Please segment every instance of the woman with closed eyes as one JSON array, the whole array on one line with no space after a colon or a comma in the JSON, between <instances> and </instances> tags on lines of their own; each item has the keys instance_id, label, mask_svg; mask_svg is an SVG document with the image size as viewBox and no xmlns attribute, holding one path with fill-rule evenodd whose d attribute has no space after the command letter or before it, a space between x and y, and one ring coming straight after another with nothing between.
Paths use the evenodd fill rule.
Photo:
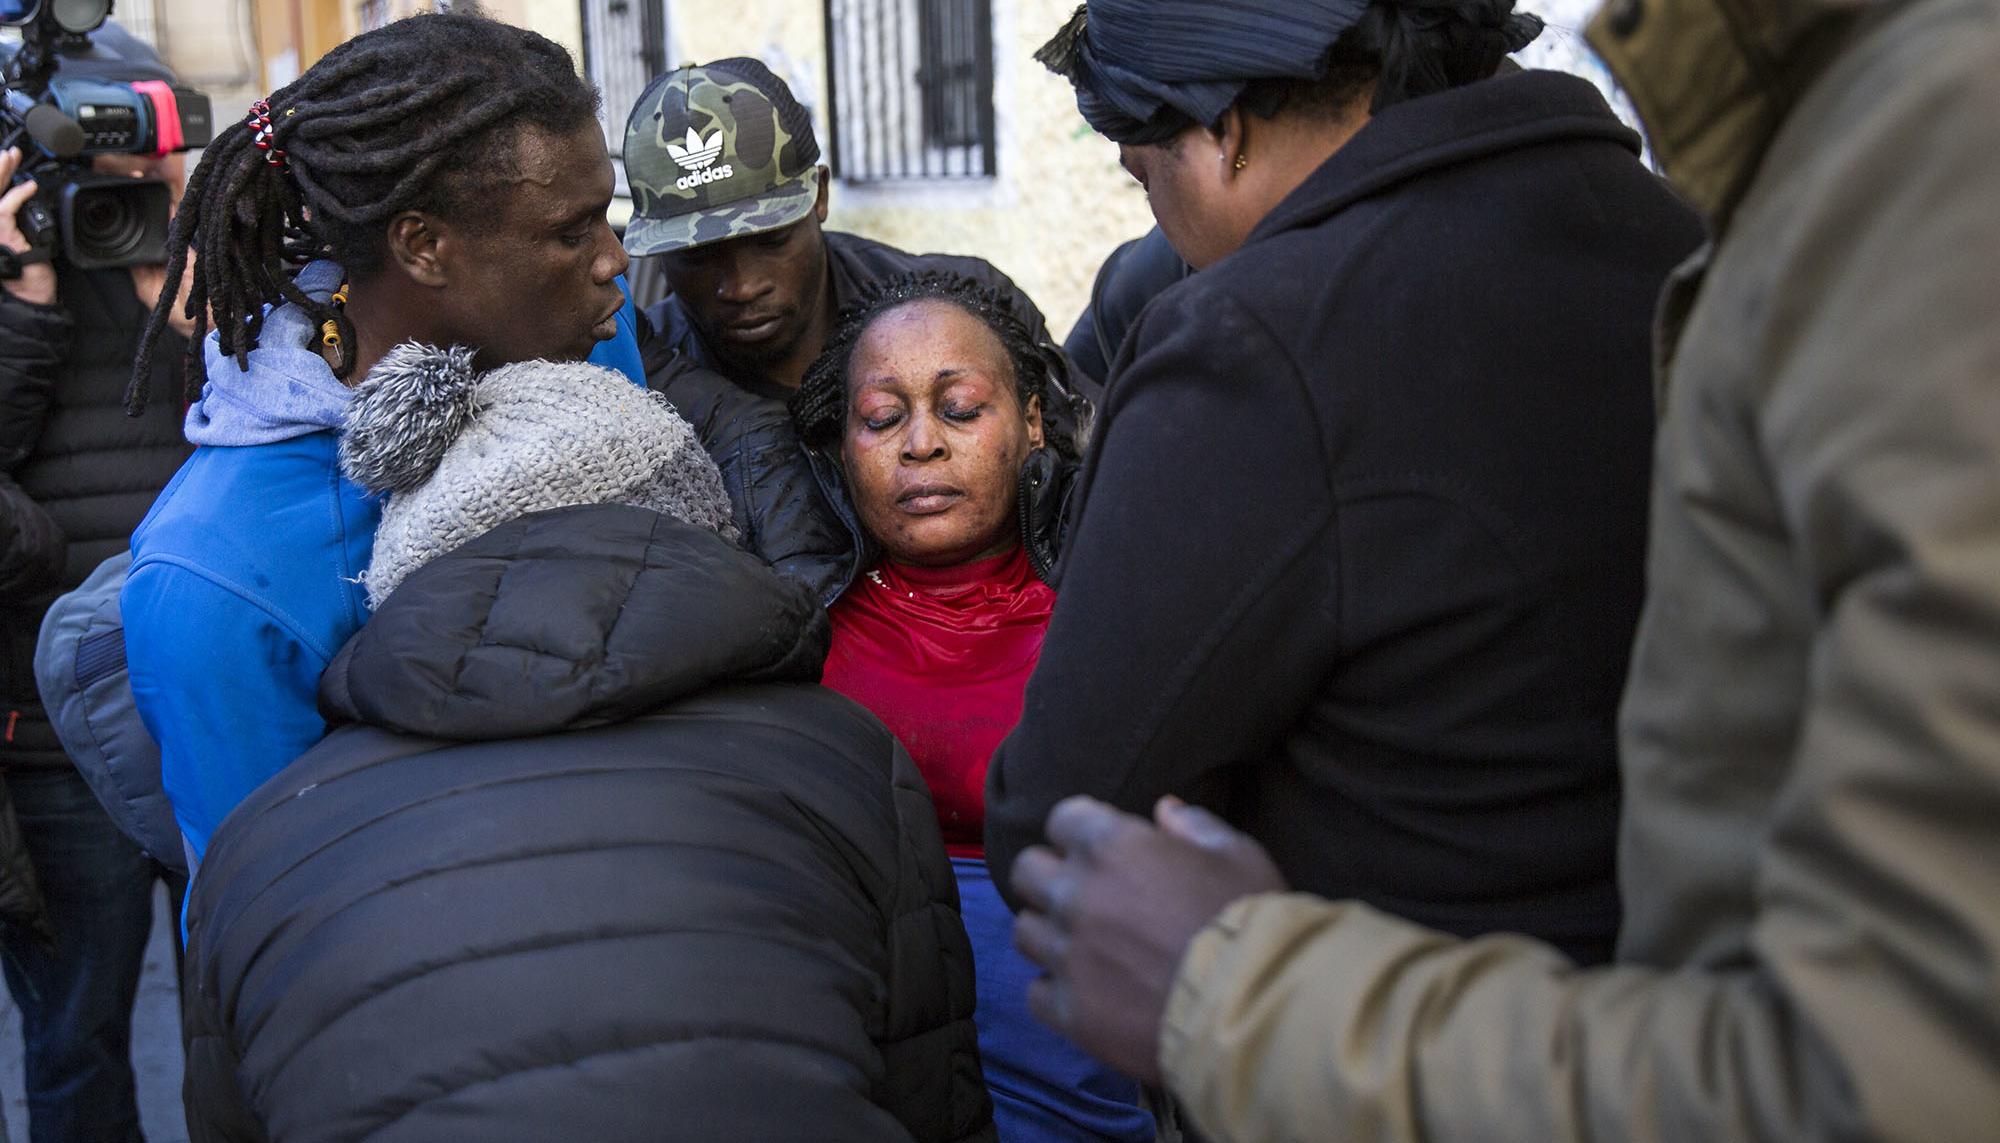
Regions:
<instances>
[{"instance_id":1,"label":"woman with closed eyes","mask_svg":"<svg viewBox=\"0 0 2000 1143\"><path fill-rule=\"evenodd\" d=\"M1030 1017L1023 998L1034 970L1012 946L1013 920L985 869L982 841L986 761L1017 720L1056 597L1052 582L1074 449L1044 426L1041 408L1051 362L1004 300L969 281L941 274L893 279L850 312L801 387L793 412L822 477L855 532L863 573L830 609L834 635L823 682L867 707L900 738L929 785L956 878L978 980L977 1022L981 1054L1001 1140L1152 1140L1152 1118L1138 1106L1139 1090Z\"/></svg>"}]
</instances>

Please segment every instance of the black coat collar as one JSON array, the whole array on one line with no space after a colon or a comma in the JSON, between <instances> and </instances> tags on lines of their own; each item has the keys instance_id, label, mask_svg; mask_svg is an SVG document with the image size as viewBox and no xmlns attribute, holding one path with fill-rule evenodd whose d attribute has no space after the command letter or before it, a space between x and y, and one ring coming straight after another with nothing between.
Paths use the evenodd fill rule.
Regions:
<instances>
[{"instance_id":1,"label":"black coat collar","mask_svg":"<svg viewBox=\"0 0 2000 1143\"><path fill-rule=\"evenodd\" d=\"M1291 229L1314 225L1359 201L1426 174L1514 150L1562 140L1597 138L1616 142L1639 154L1640 137L1616 118L1594 85L1579 77L1550 71L1523 71L1393 105L1377 115L1254 228L1249 242Z\"/></svg>"}]
</instances>

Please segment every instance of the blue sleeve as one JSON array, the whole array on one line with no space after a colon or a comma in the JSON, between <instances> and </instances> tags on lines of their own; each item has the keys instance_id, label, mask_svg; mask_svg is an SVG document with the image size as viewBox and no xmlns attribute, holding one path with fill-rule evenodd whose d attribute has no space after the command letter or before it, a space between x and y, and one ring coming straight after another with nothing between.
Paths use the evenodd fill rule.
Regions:
<instances>
[{"instance_id":1,"label":"blue sleeve","mask_svg":"<svg viewBox=\"0 0 2000 1143\"><path fill-rule=\"evenodd\" d=\"M162 781L180 827L198 860L216 827L250 792L320 740L327 730L315 703L318 680L328 661L267 611L205 577L173 564L144 564L133 572L121 596L130 680L140 717L161 748Z\"/></svg>"},{"instance_id":2,"label":"blue sleeve","mask_svg":"<svg viewBox=\"0 0 2000 1143\"><path fill-rule=\"evenodd\" d=\"M599 343L587 359L590 363L620 371L641 388L646 387L645 374L637 339L637 313L625 278L621 275L616 281L626 296L626 303L617 315L618 334L613 339Z\"/></svg>"}]
</instances>

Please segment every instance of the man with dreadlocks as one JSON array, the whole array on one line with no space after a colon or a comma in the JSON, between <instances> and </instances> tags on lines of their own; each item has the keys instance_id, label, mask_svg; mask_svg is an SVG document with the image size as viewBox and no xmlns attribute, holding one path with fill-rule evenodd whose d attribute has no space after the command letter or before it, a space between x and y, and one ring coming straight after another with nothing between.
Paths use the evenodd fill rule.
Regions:
<instances>
[{"instance_id":1,"label":"man with dreadlocks","mask_svg":"<svg viewBox=\"0 0 2000 1143\"><path fill-rule=\"evenodd\" d=\"M185 366L191 395L185 433L198 447L133 537L134 563L122 599L133 696L162 751L162 777L193 860L198 861L215 826L250 791L325 735L314 695L321 671L368 615L360 580L379 518L379 504L340 474L336 448L353 386L391 347L407 341L473 348L483 369L529 359L580 360L622 334L624 252L605 219L614 177L595 115L596 97L563 49L537 34L478 17L442 14L405 19L345 43L216 139L191 178L171 238L170 288L195 258L188 309L198 326ZM142 341L129 403L145 405L154 343L170 316L162 304Z\"/></svg>"}]
</instances>

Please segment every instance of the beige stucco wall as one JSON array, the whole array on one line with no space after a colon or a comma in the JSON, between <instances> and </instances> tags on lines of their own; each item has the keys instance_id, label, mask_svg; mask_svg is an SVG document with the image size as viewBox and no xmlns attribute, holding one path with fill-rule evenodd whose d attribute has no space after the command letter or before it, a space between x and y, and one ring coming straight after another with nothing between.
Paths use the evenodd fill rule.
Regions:
<instances>
[{"instance_id":1,"label":"beige stucco wall","mask_svg":"<svg viewBox=\"0 0 2000 1143\"><path fill-rule=\"evenodd\" d=\"M518 26L531 29L564 46L581 65L582 22L581 9L576 0L483 0L478 7L488 15Z\"/></svg>"},{"instance_id":2,"label":"beige stucco wall","mask_svg":"<svg viewBox=\"0 0 2000 1143\"><path fill-rule=\"evenodd\" d=\"M969 184L927 183L833 187L831 226L864 234L915 251L973 254L989 259L1012 276L1044 310L1060 337L1082 309L1098 265L1119 242L1144 232L1152 223L1143 195L1117 164L1116 148L1089 131L1075 110L1068 86L1033 61L1032 54L1073 11L1077 0L995 0L995 97L999 176ZM704 61L737 54L762 58L814 107L824 149L826 139L824 26L818 0L746 0L731 4L668 0L670 51L675 62Z\"/></svg>"},{"instance_id":3,"label":"beige stucco wall","mask_svg":"<svg viewBox=\"0 0 2000 1143\"><path fill-rule=\"evenodd\" d=\"M249 3L215 3L211 0L166 0L156 9L161 52L181 81L210 95L218 129L240 117L251 102L265 93L263 66L256 39L255 16Z\"/></svg>"}]
</instances>

